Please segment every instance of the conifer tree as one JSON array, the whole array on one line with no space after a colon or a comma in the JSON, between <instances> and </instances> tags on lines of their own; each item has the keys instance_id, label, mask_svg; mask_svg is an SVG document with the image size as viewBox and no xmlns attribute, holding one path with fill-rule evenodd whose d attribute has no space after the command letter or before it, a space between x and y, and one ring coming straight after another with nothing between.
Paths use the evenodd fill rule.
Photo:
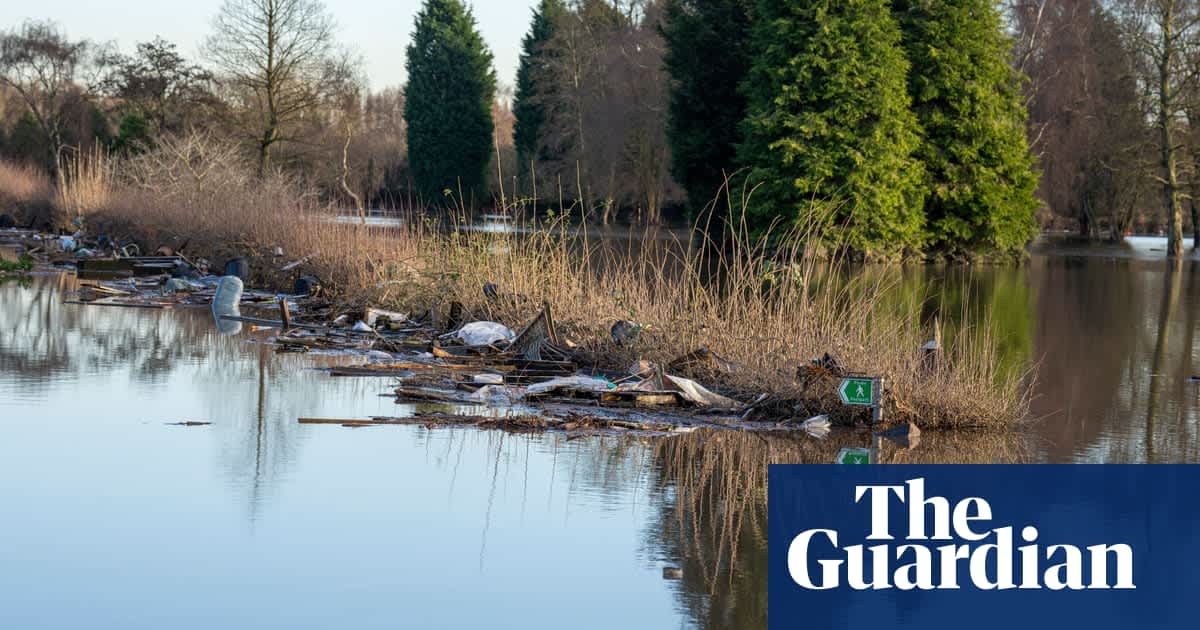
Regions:
<instances>
[{"instance_id":1,"label":"conifer tree","mask_svg":"<svg viewBox=\"0 0 1200 630\"><path fill-rule=\"evenodd\" d=\"M416 19L415 32L408 50L405 110L410 167L417 190L426 203L446 202L444 192L448 190L456 201L472 205L486 193L487 171L494 147L492 108L495 96L496 80L492 54L478 32L473 15L461 0L426 0ZM458 199L460 189L464 198Z\"/></svg>"},{"instance_id":2,"label":"conifer tree","mask_svg":"<svg viewBox=\"0 0 1200 630\"><path fill-rule=\"evenodd\" d=\"M542 0L535 10L530 30L522 41L522 51L517 72L513 111L515 116L514 137L520 181L525 182L534 174L535 164L552 158L547 152L543 136L547 115L546 98L543 92L553 85L543 74L550 65L547 58L550 53L545 46L552 40L559 24L567 10L563 0Z\"/></svg>"},{"instance_id":3,"label":"conifer tree","mask_svg":"<svg viewBox=\"0 0 1200 630\"><path fill-rule=\"evenodd\" d=\"M929 191L924 207L933 247L950 255L977 252L1017 256L1038 228L1035 223L1037 175L1025 135L1027 114L1021 96L1019 78L1007 61L1011 45L1004 33L1000 16L991 0L896 0L895 10L912 68L909 74L909 91L923 131L923 142L917 154L924 164L929 178Z\"/></svg>"},{"instance_id":4,"label":"conifer tree","mask_svg":"<svg viewBox=\"0 0 1200 630\"><path fill-rule=\"evenodd\" d=\"M846 228L825 233L827 237L862 254L894 257L923 246L922 168L911 155L920 142L916 120L912 113L905 79L908 68L889 0L758 0L752 30L753 67L744 88L748 101L748 114L743 126L745 138L738 155L748 170L749 183L757 187L748 210L752 221L761 229L777 221L788 224L813 220L829 221L828 225Z\"/></svg>"},{"instance_id":5,"label":"conifer tree","mask_svg":"<svg viewBox=\"0 0 1200 630\"><path fill-rule=\"evenodd\" d=\"M749 68L748 48L753 0L666 0L661 31L665 44L664 65L670 79L667 136L671 151L671 173L684 189L692 212L697 212L714 198L735 166L736 148L741 139L739 126L746 113L746 99L738 89Z\"/></svg>"}]
</instances>

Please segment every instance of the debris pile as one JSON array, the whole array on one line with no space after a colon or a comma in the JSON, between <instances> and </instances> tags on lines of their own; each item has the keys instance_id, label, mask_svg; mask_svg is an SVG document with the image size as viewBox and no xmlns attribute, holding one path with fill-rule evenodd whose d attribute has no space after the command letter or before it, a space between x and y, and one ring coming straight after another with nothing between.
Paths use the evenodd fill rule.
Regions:
<instances>
[{"instance_id":1,"label":"debris pile","mask_svg":"<svg viewBox=\"0 0 1200 630\"><path fill-rule=\"evenodd\" d=\"M400 312L365 304L336 303L328 298L318 277L305 271L315 252L290 261L277 246L269 255L252 252L236 255L218 265L188 255L187 245L158 247L151 255L143 255L137 245L102 235L90 238L80 222L76 234L57 236L19 230L0 230L0 271L11 268L29 271L75 270L79 288L68 294L68 304L153 309L208 307L221 334L264 333L254 338L282 352L352 353L367 357L362 365L329 368L336 377L382 376L397 379L391 393L398 402L422 402L499 411L485 415L427 414L410 418L370 420L369 424L483 424L528 430L678 432L681 428L701 426L801 432L821 440L829 434L840 380L851 374L829 353L796 370L799 397L786 400L720 388L739 367L703 346L660 365L642 360L625 369L590 364L574 343L558 333L551 304L545 303L525 325L471 318L461 303L451 301L448 317L431 310L419 313ZM620 319L608 330L613 346L631 350L644 330L637 322ZM291 293L250 289L245 283L254 271L257 277L283 278ZM937 370L939 344L931 343L920 356L927 373ZM500 300L501 288L489 282L482 289L488 301ZM838 411L833 420L844 424L850 412ZM339 423L357 427L366 421Z\"/></svg>"}]
</instances>

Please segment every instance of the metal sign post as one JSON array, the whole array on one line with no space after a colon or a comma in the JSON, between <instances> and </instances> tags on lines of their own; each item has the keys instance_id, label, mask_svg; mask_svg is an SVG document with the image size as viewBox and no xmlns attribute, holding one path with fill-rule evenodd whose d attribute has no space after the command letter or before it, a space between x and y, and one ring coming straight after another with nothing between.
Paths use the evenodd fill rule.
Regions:
<instances>
[{"instance_id":1,"label":"metal sign post","mask_svg":"<svg viewBox=\"0 0 1200 630\"><path fill-rule=\"evenodd\" d=\"M883 379L879 377L849 377L843 379L838 389L839 396L843 404L851 406L871 407L871 424L876 425L883 421L882 400ZM870 448L842 448L834 463L845 464L869 464L878 462L880 454L878 439L873 439Z\"/></svg>"}]
</instances>

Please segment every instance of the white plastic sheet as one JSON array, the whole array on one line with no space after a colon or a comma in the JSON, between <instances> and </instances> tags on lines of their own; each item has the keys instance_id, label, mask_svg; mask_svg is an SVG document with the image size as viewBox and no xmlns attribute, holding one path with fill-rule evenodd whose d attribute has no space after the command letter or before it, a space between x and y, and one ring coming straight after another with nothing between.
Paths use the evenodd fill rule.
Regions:
<instances>
[{"instance_id":1,"label":"white plastic sheet","mask_svg":"<svg viewBox=\"0 0 1200 630\"><path fill-rule=\"evenodd\" d=\"M466 324L453 334L466 345L476 346L495 344L501 341L512 341L516 335L511 329L499 323L486 321L477 321Z\"/></svg>"},{"instance_id":2,"label":"white plastic sheet","mask_svg":"<svg viewBox=\"0 0 1200 630\"><path fill-rule=\"evenodd\" d=\"M686 378L663 374L663 383L666 388L677 391L687 400L699 406L723 409L735 409L744 406L739 402L711 391L696 382Z\"/></svg>"}]
</instances>

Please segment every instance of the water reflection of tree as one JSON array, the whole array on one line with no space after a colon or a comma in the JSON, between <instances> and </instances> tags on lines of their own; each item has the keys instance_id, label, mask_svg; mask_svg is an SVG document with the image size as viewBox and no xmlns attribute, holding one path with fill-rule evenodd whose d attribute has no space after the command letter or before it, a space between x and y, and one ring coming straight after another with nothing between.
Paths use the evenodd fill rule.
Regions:
<instances>
[{"instance_id":1,"label":"water reflection of tree","mask_svg":"<svg viewBox=\"0 0 1200 630\"><path fill-rule=\"evenodd\" d=\"M842 447L867 445L867 434L839 431L823 442L806 437L763 435L727 432L709 432L660 441L654 450L653 485L658 509L647 531L647 544L654 555L683 569L677 592L681 608L695 626L709 630L767 627L767 477L769 463L830 463ZM1005 463L1027 461L1030 450L1024 437L1014 434L925 432L918 447L906 450L886 442L882 460L889 463Z\"/></svg>"},{"instance_id":2,"label":"water reflection of tree","mask_svg":"<svg viewBox=\"0 0 1200 630\"><path fill-rule=\"evenodd\" d=\"M211 429L218 436L225 467L237 487L247 487L252 511L260 489L294 459L299 430L294 423L301 410L317 407L324 395L373 396L364 382L342 381L316 387L313 379L329 377L305 370L304 358L276 355L247 336L225 337L217 333L207 308L180 308L170 311L66 304L66 292L79 287L74 276L63 274L37 278L26 287L11 283L0 286L0 369L28 395L49 396L64 382L105 379L112 383L114 396L99 403L120 404L122 391L166 387L174 380L181 398L199 401L200 410L181 405L180 413L201 413L201 417L166 417L160 421L202 420L214 423ZM131 401L129 412L131 419L142 415Z\"/></svg>"},{"instance_id":3,"label":"water reflection of tree","mask_svg":"<svg viewBox=\"0 0 1200 630\"><path fill-rule=\"evenodd\" d=\"M197 332L186 318L162 317L162 312L128 308L94 307L66 304L63 292L77 288L77 281L70 274L38 278L27 287L9 284L1 287L0 316L0 367L29 390L43 391L59 379L88 374L124 373L130 367L129 377L140 382L156 381L173 371L177 362L187 359L207 356L207 344L188 343Z\"/></svg>"},{"instance_id":4,"label":"water reflection of tree","mask_svg":"<svg viewBox=\"0 0 1200 630\"><path fill-rule=\"evenodd\" d=\"M994 344L1001 375L1019 374L1028 369L1032 357L1034 308L1037 296L1023 268L1003 266L976 268L928 266L920 267L872 269L870 273L890 275L893 288L889 293L891 307L899 314L908 314L917 318L922 326L930 329L935 322L941 327L947 349L953 354L954 346L960 343L978 349L987 344Z\"/></svg>"},{"instance_id":5,"label":"water reflection of tree","mask_svg":"<svg viewBox=\"0 0 1200 630\"><path fill-rule=\"evenodd\" d=\"M1032 276L1039 289L1040 299L1036 343L1041 361L1038 377L1039 397L1033 401L1033 415L1044 418L1037 430L1050 441L1049 459L1115 463L1198 461L1200 450L1193 425L1196 421L1195 385L1188 382L1193 366L1192 352L1200 279L1194 263L1174 272L1157 261L1081 258L1035 259Z\"/></svg>"}]
</instances>

